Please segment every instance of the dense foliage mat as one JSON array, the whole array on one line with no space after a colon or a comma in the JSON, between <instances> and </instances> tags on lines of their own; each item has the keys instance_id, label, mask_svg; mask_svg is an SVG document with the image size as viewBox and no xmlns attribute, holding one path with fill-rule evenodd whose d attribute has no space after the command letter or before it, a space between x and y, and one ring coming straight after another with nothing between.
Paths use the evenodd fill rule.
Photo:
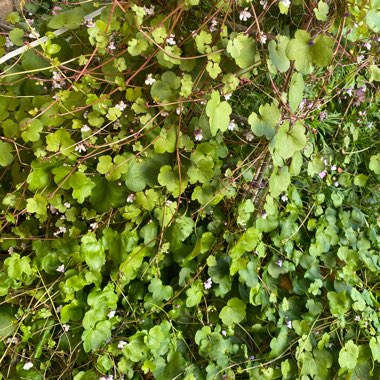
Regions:
<instances>
[{"instance_id":1,"label":"dense foliage mat","mask_svg":"<svg viewBox=\"0 0 380 380\"><path fill-rule=\"evenodd\" d=\"M379 114L380 0L361 1L243 0L198 0L116 1L107 3L34 1L6 18L12 29L0 36L0 168L1 179L0 198L1 247L0 266L0 379L9 379L275 379L380 379L379 212L380 191Z\"/></svg>"}]
</instances>

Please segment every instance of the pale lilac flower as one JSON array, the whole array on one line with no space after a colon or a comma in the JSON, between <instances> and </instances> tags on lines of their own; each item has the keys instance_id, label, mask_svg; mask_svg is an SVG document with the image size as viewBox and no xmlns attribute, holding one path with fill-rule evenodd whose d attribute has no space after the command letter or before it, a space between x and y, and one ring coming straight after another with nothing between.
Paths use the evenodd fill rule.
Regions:
<instances>
[{"instance_id":1,"label":"pale lilac flower","mask_svg":"<svg viewBox=\"0 0 380 380\"><path fill-rule=\"evenodd\" d=\"M246 140L249 142L253 141L254 137L254 136L251 132L247 132L245 136Z\"/></svg>"},{"instance_id":2,"label":"pale lilac flower","mask_svg":"<svg viewBox=\"0 0 380 380\"><path fill-rule=\"evenodd\" d=\"M202 130L200 129L198 129L194 131L195 139L197 141L201 141L203 138Z\"/></svg>"},{"instance_id":3,"label":"pale lilac flower","mask_svg":"<svg viewBox=\"0 0 380 380\"><path fill-rule=\"evenodd\" d=\"M253 356L252 354L250 357L249 355L249 360L254 360L255 358L254 354Z\"/></svg>"},{"instance_id":4,"label":"pale lilac flower","mask_svg":"<svg viewBox=\"0 0 380 380\"><path fill-rule=\"evenodd\" d=\"M120 101L115 107L121 110L122 111L124 111L126 109L127 105L124 101Z\"/></svg>"},{"instance_id":5,"label":"pale lilac flower","mask_svg":"<svg viewBox=\"0 0 380 380\"><path fill-rule=\"evenodd\" d=\"M115 50L116 48L115 43L114 45L114 41L111 40L108 45L107 48L110 50Z\"/></svg>"},{"instance_id":6,"label":"pale lilac flower","mask_svg":"<svg viewBox=\"0 0 380 380\"><path fill-rule=\"evenodd\" d=\"M6 48L10 48L10 47L14 46L14 45L11 40L10 40L8 36L6 38L5 46Z\"/></svg>"},{"instance_id":7,"label":"pale lilac flower","mask_svg":"<svg viewBox=\"0 0 380 380\"><path fill-rule=\"evenodd\" d=\"M367 50L370 50L371 49L371 45L370 41L366 41L368 42L364 43L364 48L365 46Z\"/></svg>"},{"instance_id":8,"label":"pale lilac flower","mask_svg":"<svg viewBox=\"0 0 380 380\"><path fill-rule=\"evenodd\" d=\"M90 28L95 26L94 21L93 23L92 18L88 18L88 19L84 21L86 27L87 25L87 28Z\"/></svg>"},{"instance_id":9,"label":"pale lilac flower","mask_svg":"<svg viewBox=\"0 0 380 380\"><path fill-rule=\"evenodd\" d=\"M63 324L62 327L63 331L68 332L70 328L70 325L66 324Z\"/></svg>"},{"instance_id":10,"label":"pale lilac flower","mask_svg":"<svg viewBox=\"0 0 380 380\"><path fill-rule=\"evenodd\" d=\"M287 326L290 330L292 327L292 321L288 320L286 323Z\"/></svg>"},{"instance_id":11,"label":"pale lilac flower","mask_svg":"<svg viewBox=\"0 0 380 380\"><path fill-rule=\"evenodd\" d=\"M65 81L63 77L60 72L54 70L52 78L53 79L52 88L54 89L58 88L62 88L62 87L65 83Z\"/></svg>"},{"instance_id":12,"label":"pale lilac flower","mask_svg":"<svg viewBox=\"0 0 380 380\"><path fill-rule=\"evenodd\" d=\"M82 132L89 132L91 130L89 126L85 124L85 125L82 126L81 131Z\"/></svg>"},{"instance_id":13,"label":"pale lilac flower","mask_svg":"<svg viewBox=\"0 0 380 380\"><path fill-rule=\"evenodd\" d=\"M248 8L243 8L245 9L241 11L239 15L239 19L242 21L246 21L252 17L251 13L248 10Z\"/></svg>"},{"instance_id":14,"label":"pale lilac flower","mask_svg":"<svg viewBox=\"0 0 380 380\"><path fill-rule=\"evenodd\" d=\"M216 27L218 23L218 22L214 17L210 22L209 30L210 32L214 32L217 31L217 27Z\"/></svg>"},{"instance_id":15,"label":"pale lilac flower","mask_svg":"<svg viewBox=\"0 0 380 380\"><path fill-rule=\"evenodd\" d=\"M60 13L61 10L62 12L62 8L56 5L52 8L52 15L54 16Z\"/></svg>"},{"instance_id":16,"label":"pale lilac flower","mask_svg":"<svg viewBox=\"0 0 380 380\"><path fill-rule=\"evenodd\" d=\"M126 201L128 202L126 203L133 203L136 197L135 194L129 194Z\"/></svg>"},{"instance_id":17,"label":"pale lilac flower","mask_svg":"<svg viewBox=\"0 0 380 380\"><path fill-rule=\"evenodd\" d=\"M33 19L26 19L28 18L25 19L28 24L31 25L35 22L34 21Z\"/></svg>"},{"instance_id":18,"label":"pale lilac flower","mask_svg":"<svg viewBox=\"0 0 380 380\"><path fill-rule=\"evenodd\" d=\"M228 125L228 129L229 131L233 131L237 128L237 124L236 124L234 119L232 119Z\"/></svg>"},{"instance_id":19,"label":"pale lilac flower","mask_svg":"<svg viewBox=\"0 0 380 380\"><path fill-rule=\"evenodd\" d=\"M81 142L77 144L75 148L75 151L79 152L77 153L86 152L86 146Z\"/></svg>"},{"instance_id":20,"label":"pale lilac flower","mask_svg":"<svg viewBox=\"0 0 380 380\"><path fill-rule=\"evenodd\" d=\"M291 5L291 1L289 0L281 0L282 3L285 7L289 7Z\"/></svg>"},{"instance_id":21,"label":"pale lilac flower","mask_svg":"<svg viewBox=\"0 0 380 380\"><path fill-rule=\"evenodd\" d=\"M204 289L208 290L209 289L212 287L212 280L213 279L209 278L202 284L204 285Z\"/></svg>"},{"instance_id":22,"label":"pale lilac flower","mask_svg":"<svg viewBox=\"0 0 380 380\"><path fill-rule=\"evenodd\" d=\"M123 349L124 346L127 345L127 341L126 343L124 340L120 340L122 341L119 341L118 346L119 349Z\"/></svg>"},{"instance_id":23,"label":"pale lilac flower","mask_svg":"<svg viewBox=\"0 0 380 380\"><path fill-rule=\"evenodd\" d=\"M116 313L116 311L115 310L111 310L107 315L108 318L110 319L114 317Z\"/></svg>"},{"instance_id":24,"label":"pale lilac flower","mask_svg":"<svg viewBox=\"0 0 380 380\"><path fill-rule=\"evenodd\" d=\"M276 264L280 267L284 266L283 265L283 260L280 259L276 261Z\"/></svg>"},{"instance_id":25,"label":"pale lilac flower","mask_svg":"<svg viewBox=\"0 0 380 380\"><path fill-rule=\"evenodd\" d=\"M324 170L318 174L321 179L322 179L327 175L327 171L325 170Z\"/></svg>"},{"instance_id":26,"label":"pale lilac flower","mask_svg":"<svg viewBox=\"0 0 380 380\"><path fill-rule=\"evenodd\" d=\"M148 74L147 79L146 77L145 84L148 85L154 85L152 84L156 81L155 77L154 79L152 74Z\"/></svg>"},{"instance_id":27,"label":"pale lilac flower","mask_svg":"<svg viewBox=\"0 0 380 380\"><path fill-rule=\"evenodd\" d=\"M23 369L26 370L28 370L32 368L33 367L33 363L30 361L26 362L23 366Z\"/></svg>"},{"instance_id":28,"label":"pale lilac flower","mask_svg":"<svg viewBox=\"0 0 380 380\"><path fill-rule=\"evenodd\" d=\"M64 273L65 271L65 265L63 264L59 266L58 267L56 270L57 272Z\"/></svg>"},{"instance_id":29,"label":"pale lilac flower","mask_svg":"<svg viewBox=\"0 0 380 380\"><path fill-rule=\"evenodd\" d=\"M166 39L166 43L169 45L173 46L176 45L176 41L174 40L175 36L174 34L170 34L170 36Z\"/></svg>"},{"instance_id":30,"label":"pale lilac flower","mask_svg":"<svg viewBox=\"0 0 380 380\"><path fill-rule=\"evenodd\" d=\"M361 63L364 59L365 58L364 55L359 55L357 58L358 63Z\"/></svg>"},{"instance_id":31,"label":"pale lilac flower","mask_svg":"<svg viewBox=\"0 0 380 380\"><path fill-rule=\"evenodd\" d=\"M153 5L152 4L150 8L148 8L145 6L143 6L144 12L145 10L146 15L150 16L154 15L155 10L155 6Z\"/></svg>"},{"instance_id":32,"label":"pale lilac flower","mask_svg":"<svg viewBox=\"0 0 380 380\"><path fill-rule=\"evenodd\" d=\"M262 44L265 44L267 41L267 37L261 30L260 32L259 39Z\"/></svg>"}]
</instances>

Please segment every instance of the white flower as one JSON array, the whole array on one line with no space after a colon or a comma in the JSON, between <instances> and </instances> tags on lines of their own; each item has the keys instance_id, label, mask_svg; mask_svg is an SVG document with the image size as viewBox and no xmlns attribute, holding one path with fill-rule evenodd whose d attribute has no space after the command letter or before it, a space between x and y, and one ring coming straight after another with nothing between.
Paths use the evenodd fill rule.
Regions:
<instances>
[{"instance_id":1,"label":"white flower","mask_svg":"<svg viewBox=\"0 0 380 380\"><path fill-rule=\"evenodd\" d=\"M147 79L146 77L145 84L148 85L154 85L152 84L156 81L155 77L154 79L152 74L148 74Z\"/></svg>"},{"instance_id":2,"label":"white flower","mask_svg":"<svg viewBox=\"0 0 380 380\"><path fill-rule=\"evenodd\" d=\"M224 96L225 100L229 100L231 98L232 94L233 93L227 93L229 94L224 94Z\"/></svg>"},{"instance_id":3,"label":"white flower","mask_svg":"<svg viewBox=\"0 0 380 380\"><path fill-rule=\"evenodd\" d=\"M8 48L13 47L11 46L15 46L14 45L10 39L8 38L10 37L6 37L5 47Z\"/></svg>"},{"instance_id":4,"label":"white flower","mask_svg":"<svg viewBox=\"0 0 380 380\"><path fill-rule=\"evenodd\" d=\"M115 107L121 110L122 111L126 109L127 105L124 101L120 101Z\"/></svg>"},{"instance_id":5,"label":"white flower","mask_svg":"<svg viewBox=\"0 0 380 380\"><path fill-rule=\"evenodd\" d=\"M333 165L329 168L333 171L335 171L337 168L337 166L335 165Z\"/></svg>"},{"instance_id":6,"label":"white flower","mask_svg":"<svg viewBox=\"0 0 380 380\"><path fill-rule=\"evenodd\" d=\"M232 119L228 125L228 130L233 131L237 128L237 124L236 124L234 119Z\"/></svg>"},{"instance_id":7,"label":"white flower","mask_svg":"<svg viewBox=\"0 0 380 380\"><path fill-rule=\"evenodd\" d=\"M52 77L53 81L52 86L53 90L55 88L62 88L62 87L65 83L65 81L63 77L60 72L56 71L53 71L53 75Z\"/></svg>"},{"instance_id":8,"label":"white flower","mask_svg":"<svg viewBox=\"0 0 380 380\"><path fill-rule=\"evenodd\" d=\"M30 361L26 362L23 366L23 369L26 370L28 370L32 368L33 367L33 363Z\"/></svg>"},{"instance_id":9,"label":"white flower","mask_svg":"<svg viewBox=\"0 0 380 380\"><path fill-rule=\"evenodd\" d=\"M91 230L94 230L98 228L98 223L96 222L92 223L91 223L89 227L90 227Z\"/></svg>"},{"instance_id":10,"label":"white flower","mask_svg":"<svg viewBox=\"0 0 380 380\"><path fill-rule=\"evenodd\" d=\"M194 39L197 35L198 37L198 34L196 30L192 30L194 31L191 31L191 35Z\"/></svg>"},{"instance_id":11,"label":"white flower","mask_svg":"<svg viewBox=\"0 0 380 380\"><path fill-rule=\"evenodd\" d=\"M61 309L62 311L63 305L59 305L56 309L56 312L59 313L60 313Z\"/></svg>"},{"instance_id":12,"label":"white flower","mask_svg":"<svg viewBox=\"0 0 380 380\"><path fill-rule=\"evenodd\" d=\"M66 208L70 208L71 206L72 205L68 202L65 202L64 205Z\"/></svg>"},{"instance_id":13,"label":"white flower","mask_svg":"<svg viewBox=\"0 0 380 380\"><path fill-rule=\"evenodd\" d=\"M179 115L180 115L184 108L181 106L180 106L176 108L176 114Z\"/></svg>"},{"instance_id":14,"label":"white flower","mask_svg":"<svg viewBox=\"0 0 380 380\"><path fill-rule=\"evenodd\" d=\"M291 1L289 0L281 0L282 3L285 7L289 7L291 5Z\"/></svg>"},{"instance_id":15,"label":"white flower","mask_svg":"<svg viewBox=\"0 0 380 380\"><path fill-rule=\"evenodd\" d=\"M254 137L254 136L251 132L247 132L245 136L246 140L249 142L253 141Z\"/></svg>"},{"instance_id":16,"label":"white flower","mask_svg":"<svg viewBox=\"0 0 380 380\"><path fill-rule=\"evenodd\" d=\"M65 332L68 332L70 328L70 325L66 324L64 324L63 323L62 328Z\"/></svg>"},{"instance_id":17,"label":"white flower","mask_svg":"<svg viewBox=\"0 0 380 380\"><path fill-rule=\"evenodd\" d=\"M287 326L290 330L292 327L292 321L288 320L286 323Z\"/></svg>"},{"instance_id":18,"label":"white flower","mask_svg":"<svg viewBox=\"0 0 380 380\"><path fill-rule=\"evenodd\" d=\"M284 266L283 265L283 261L280 259L278 260L277 260L276 264L280 267Z\"/></svg>"},{"instance_id":19,"label":"white flower","mask_svg":"<svg viewBox=\"0 0 380 380\"><path fill-rule=\"evenodd\" d=\"M116 48L115 43L114 45L114 41L111 40L108 45L107 48L110 50L115 50Z\"/></svg>"},{"instance_id":20,"label":"white flower","mask_svg":"<svg viewBox=\"0 0 380 380\"><path fill-rule=\"evenodd\" d=\"M59 266L58 267L56 270L57 272L64 273L65 271L65 265L63 264Z\"/></svg>"},{"instance_id":21,"label":"white flower","mask_svg":"<svg viewBox=\"0 0 380 380\"><path fill-rule=\"evenodd\" d=\"M225 338L227 335L226 331L224 330L222 330L221 333Z\"/></svg>"},{"instance_id":22,"label":"white flower","mask_svg":"<svg viewBox=\"0 0 380 380\"><path fill-rule=\"evenodd\" d=\"M9 344L18 344L20 340L19 339L18 337L14 336L15 337L10 337L6 339L6 343Z\"/></svg>"},{"instance_id":23,"label":"white flower","mask_svg":"<svg viewBox=\"0 0 380 380\"><path fill-rule=\"evenodd\" d=\"M327 171L325 170L324 170L318 174L321 179L322 179L327 175Z\"/></svg>"},{"instance_id":24,"label":"white flower","mask_svg":"<svg viewBox=\"0 0 380 380\"><path fill-rule=\"evenodd\" d=\"M127 202L129 203L133 203L133 200L134 202L136 196L134 195L136 194L129 194L127 198Z\"/></svg>"},{"instance_id":25,"label":"white flower","mask_svg":"<svg viewBox=\"0 0 380 380\"><path fill-rule=\"evenodd\" d=\"M264 10L267 6L267 1L265 0L260 0L260 6L261 4Z\"/></svg>"},{"instance_id":26,"label":"white flower","mask_svg":"<svg viewBox=\"0 0 380 380\"><path fill-rule=\"evenodd\" d=\"M28 37L32 39L36 39L40 37L40 35L37 31L33 29L32 31L33 32L29 34Z\"/></svg>"},{"instance_id":27,"label":"white flower","mask_svg":"<svg viewBox=\"0 0 380 380\"><path fill-rule=\"evenodd\" d=\"M285 194L281 196L281 200L284 202L287 202L288 200L288 198L286 194Z\"/></svg>"},{"instance_id":28,"label":"white flower","mask_svg":"<svg viewBox=\"0 0 380 380\"><path fill-rule=\"evenodd\" d=\"M213 279L209 278L202 284L204 285L204 289L206 289L206 290L211 288L212 286L212 280Z\"/></svg>"},{"instance_id":29,"label":"white flower","mask_svg":"<svg viewBox=\"0 0 380 380\"><path fill-rule=\"evenodd\" d=\"M264 212L261 214L261 218L263 219L267 219L267 214L268 213Z\"/></svg>"},{"instance_id":30,"label":"white flower","mask_svg":"<svg viewBox=\"0 0 380 380\"><path fill-rule=\"evenodd\" d=\"M358 315L356 315L354 319L356 321L360 321L361 319L362 318Z\"/></svg>"},{"instance_id":31,"label":"white flower","mask_svg":"<svg viewBox=\"0 0 380 380\"><path fill-rule=\"evenodd\" d=\"M85 152L86 152L86 148L84 144L81 142L82 143L78 143L75 148L75 151L80 152L78 153Z\"/></svg>"},{"instance_id":32,"label":"white flower","mask_svg":"<svg viewBox=\"0 0 380 380\"><path fill-rule=\"evenodd\" d=\"M248 8L243 8L245 9L241 11L239 15L239 19L242 21L246 21L253 16L251 14L248 10Z\"/></svg>"},{"instance_id":33,"label":"white flower","mask_svg":"<svg viewBox=\"0 0 380 380\"><path fill-rule=\"evenodd\" d=\"M334 184L335 187L338 187L339 186L339 182L337 181L335 181Z\"/></svg>"},{"instance_id":34,"label":"white flower","mask_svg":"<svg viewBox=\"0 0 380 380\"><path fill-rule=\"evenodd\" d=\"M81 131L82 132L89 132L91 130L89 126L85 124L85 125L82 126Z\"/></svg>"},{"instance_id":35,"label":"white flower","mask_svg":"<svg viewBox=\"0 0 380 380\"><path fill-rule=\"evenodd\" d=\"M174 40L175 36L174 34L170 34L170 36L166 39L166 43L169 45L176 45L176 41Z\"/></svg>"},{"instance_id":36,"label":"white flower","mask_svg":"<svg viewBox=\"0 0 380 380\"><path fill-rule=\"evenodd\" d=\"M202 130L200 129L198 129L194 131L195 139L197 141L201 141L203 138Z\"/></svg>"},{"instance_id":37,"label":"white flower","mask_svg":"<svg viewBox=\"0 0 380 380\"><path fill-rule=\"evenodd\" d=\"M262 44L265 44L267 40L267 37L261 30L260 33L259 39Z\"/></svg>"},{"instance_id":38,"label":"white flower","mask_svg":"<svg viewBox=\"0 0 380 380\"><path fill-rule=\"evenodd\" d=\"M60 226L58 230L52 234L55 236L57 236L62 233L62 234L66 233L67 230L65 226Z\"/></svg>"},{"instance_id":39,"label":"white flower","mask_svg":"<svg viewBox=\"0 0 380 380\"><path fill-rule=\"evenodd\" d=\"M357 58L358 63L361 63L364 59L365 58L364 55L359 55Z\"/></svg>"},{"instance_id":40,"label":"white flower","mask_svg":"<svg viewBox=\"0 0 380 380\"><path fill-rule=\"evenodd\" d=\"M369 50L371 49L371 44L368 40L364 45L368 51Z\"/></svg>"},{"instance_id":41,"label":"white flower","mask_svg":"<svg viewBox=\"0 0 380 380\"><path fill-rule=\"evenodd\" d=\"M119 349L123 349L124 346L127 345L127 342L126 342L122 340L120 342L119 340L118 347Z\"/></svg>"},{"instance_id":42,"label":"white flower","mask_svg":"<svg viewBox=\"0 0 380 380\"><path fill-rule=\"evenodd\" d=\"M108 318L110 319L114 317L116 313L116 311L115 310L111 310L107 315Z\"/></svg>"}]
</instances>

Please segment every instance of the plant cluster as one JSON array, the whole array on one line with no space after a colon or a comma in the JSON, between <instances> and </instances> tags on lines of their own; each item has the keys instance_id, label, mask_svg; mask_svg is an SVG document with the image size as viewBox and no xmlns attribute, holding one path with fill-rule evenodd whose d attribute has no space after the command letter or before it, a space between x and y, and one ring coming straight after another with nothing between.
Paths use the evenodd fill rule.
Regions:
<instances>
[{"instance_id":1,"label":"plant cluster","mask_svg":"<svg viewBox=\"0 0 380 380\"><path fill-rule=\"evenodd\" d=\"M380 1L224 0L137 0L105 2L33 2L6 17L13 30L0 36L1 73L0 78L0 229L0 379L11 379L208 379L375 379L380 377L379 221L380 177L378 86L380 79L379 57ZM9 52L46 36L46 41L9 59Z\"/></svg>"}]
</instances>

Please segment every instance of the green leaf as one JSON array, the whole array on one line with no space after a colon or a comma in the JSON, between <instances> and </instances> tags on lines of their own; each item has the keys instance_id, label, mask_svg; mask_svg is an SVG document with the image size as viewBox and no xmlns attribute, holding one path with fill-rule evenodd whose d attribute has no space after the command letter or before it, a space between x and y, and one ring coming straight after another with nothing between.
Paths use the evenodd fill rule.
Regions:
<instances>
[{"instance_id":1,"label":"green leaf","mask_svg":"<svg viewBox=\"0 0 380 380\"><path fill-rule=\"evenodd\" d=\"M18 46L22 46L24 42L24 32L22 29L18 28L13 28L9 33L9 38L14 45Z\"/></svg>"},{"instance_id":2,"label":"green leaf","mask_svg":"<svg viewBox=\"0 0 380 380\"><path fill-rule=\"evenodd\" d=\"M317 66L322 67L328 66L332 60L333 54L334 41L331 37L319 35L315 40L314 43L310 48L310 55L312 60Z\"/></svg>"},{"instance_id":3,"label":"green leaf","mask_svg":"<svg viewBox=\"0 0 380 380\"><path fill-rule=\"evenodd\" d=\"M207 104L206 109L206 113L209 118L210 128L212 136L215 136L218 130L225 132L228 128L230 120L230 116L232 109L230 105L225 101L220 102L220 96L218 91L213 91L210 99Z\"/></svg>"},{"instance_id":4,"label":"green leaf","mask_svg":"<svg viewBox=\"0 0 380 380\"><path fill-rule=\"evenodd\" d=\"M327 297L329 302L330 310L333 316L340 317L342 316L350 310L351 306L351 300L348 295L346 291L338 293L332 291L327 293Z\"/></svg>"},{"instance_id":5,"label":"green leaf","mask_svg":"<svg viewBox=\"0 0 380 380\"><path fill-rule=\"evenodd\" d=\"M186 294L187 295L186 304L187 307L193 307L199 304L201 301L203 295L202 286L203 288L202 282L198 281L192 284L190 288L187 289Z\"/></svg>"},{"instance_id":6,"label":"green leaf","mask_svg":"<svg viewBox=\"0 0 380 380\"><path fill-rule=\"evenodd\" d=\"M351 340L349 340L340 351L339 353L339 357L338 361L341 368L349 369L350 370L355 368L357 364L357 360L359 355L359 347Z\"/></svg>"},{"instance_id":7,"label":"green leaf","mask_svg":"<svg viewBox=\"0 0 380 380\"><path fill-rule=\"evenodd\" d=\"M49 134L46 138L47 145L46 150L54 152L58 152L58 151L62 154L66 156L70 155L75 149L75 141L71 139L70 134L64 129L60 129L53 134Z\"/></svg>"},{"instance_id":8,"label":"green leaf","mask_svg":"<svg viewBox=\"0 0 380 380\"><path fill-rule=\"evenodd\" d=\"M39 140L40 138L40 133L43 129L43 123L38 119L25 119L21 121L20 125L20 129L24 131L20 134L25 142L35 142Z\"/></svg>"},{"instance_id":9,"label":"green leaf","mask_svg":"<svg viewBox=\"0 0 380 380\"><path fill-rule=\"evenodd\" d=\"M13 334L17 329L17 321L15 317L7 312L8 311L2 310L0 308L0 339L4 340L3 339L8 337L9 336L13 335Z\"/></svg>"},{"instance_id":10,"label":"green leaf","mask_svg":"<svg viewBox=\"0 0 380 380\"><path fill-rule=\"evenodd\" d=\"M235 297L230 299L227 303L227 305L223 307L219 315L219 316L224 324L228 325L228 326L234 323L239 323L245 318L246 314L245 309L246 311L246 305L243 301L238 298Z\"/></svg>"},{"instance_id":11,"label":"green leaf","mask_svg":"<svg viewBox=\"0 0 380 380\"><path fill-rule=\"evenodd\" d=\"M304 88L304 84L303 75L300 73L293 73L291 78L289 90L289 104L292 111L295 112L303 98Z\"/></svg>"},{"instance_id":12,"label":"green leaf","mask_svg":"<svg viewBox=\"0 0 380 380\"><path fill-rule=\"evenodd\" d=\"M160 172L158 176L158 180L159 184L166 187L169 193L170 193L175 197L177 197L185 191L187 185L187 181L184 176L180 177L179 174L179 170L177 166L173 168L169 165L164 165L160 170Z\"/></svg>"},{"instance_id":13,"label":"green leaf","mask_svg":"<svg viewBox=\"0 0 380 380\"><path fill-rule=\"evenodd\" d=\"M319 21L327 21L327 16L329 12L329 5L321 0L318 3L318 8L314 8L314 12L316 17Z\"/></svg>"},{"instance_id":14,"label":"green leaf","mask_svg":"<svg viewBox=\"0 0 380 380\"><path fill-rule=\"evenodd\" d=\"M279 169L278 167L274 167L274 168L269 181L269 189L271 194L274 198L278 197L281 193L286 192L290 183L290 176L289 171L287 166L284 166Z\"/></svg>"},{"instance_id":15,"label":"green leaf","mask_svg":"<svg viewBox=\"0 0 380 380\"><path fill-rule=\"evenodd\" d=\"M285 160L293 156L296 152L301 150L305 147L306 143L305 129L301 122L297 122L290 128L289 122L285 121L280 127L275 137L275 148L277 153Z\"/></svg>"},{"instance_id":16,"label":"green leaf","mask_svg":"<svg viewBox=\"0 0 380 380\"><path fill-rule=\"evenodd\" d=\"M288 44L286 49L286 53L289 59L295 61L295 68L300 72L304 74L308 74L312 72L313 69L309 43L311 39L310 35L307 31L301 30L297 30L295 34L295 38L291 40Z\"/></svg>"},{"instance_id":17,"label":"green leaf","mask_svg":"<svg viewBox=\"0 0 380 380\"><path fill-rule=\"evenodd\" d=\"M12 145L7 142L0 141L0 166L6 167L12 163L14 159L14 157L12 153L13 149Z\"/></svg>"},{"instance_id":18,"label":"green leaf","mask_svg":"<svg viewBox=\"0 0 380 380\"><path fill-rule=\"evenodd\" d=\"M268 45L269 54L269 58L274 66L282 73L287 71L290 66L290 62L286 54L286 49L289 42L289 38L281 35L276 37L277 43L273 40L270 41Z\"/></svg>"},{"instance_id":19,"label":"green leaf","mask_svg":"<svg viewBox=\"0 0 380 380\"><path fill-rule=\"evenodd\" d=\"M35 169L28 175L27 180L29 190L33 191L33 192L37 190L41 190L46 187L49 183L50 179L49 173L44 170L40 169ZM1 163L1 154L0 156L0 165ZM0 146L0 152L1 150L1 144Z\"/></svg>"},{"instance_id":20,"label":"green leaf","mask_svg":"<svg viewBox=\"0 0 380 380\"><path fill-rule=\"evenodd\" d=\"M171 153L175 152L176 147L177 143L177 127L174 125L172 125L168 128L162 128L159 137L155 140L154 145L154 151L157 153L163 153L167 152Z\"/></svg>"},{"instance_id":21,"label":"green leaf","mask_svg":"<svg viewBox=\"0 0 380 380\"><path fill-rule=\"evenodd\" d=\"M161 280L157 278L153 278L151 281L150 285L148 287L149 293L150 291L153 295L153 299L157 301L169 300L172 296L173 295L173 291L172 287L168 285L166 286L162 285L162 281Z\"/></svg>"},{"instance_id":22,"label":"green leaf","mask_svg":"<svg viewBox=\"0 0 380 380\"><path fill-rule=\"evenodd\" d=\"M96 324L95 328L91 328L87 329L83 332L82 336L84 351L87 352L97 350L111 338L111 322L108 320L102 321Z\"/></svg>"},{"instance_id":23,"label":"green leaf","mask_svg":"<svg viewBox=\"0 0 380 380\"><path fill-rule=\"evenodd\" d=\"M181 83L181 79L172 72L171 71L167 71L162 74L161 80L157 80L151 87L151 95L153 99L156 99L161 102L168 102L176 100L177 95L177 91L180 87Z\"/></svg>"},{"instance_id":24,"label":"green leaf","mask_svg":"<svg viewBox=\"0 0 380 380\"><path fill-rule=\"evenodd\" d=\"M380 153L377 154L370 157L369 168L371 170L376 174L380 175Z\"/></svg>"},{"instance_id":25,"label":"green leaf","mask_svg":"<svg viewBox=\"0 0 380 380\"><path fill-rule=\"evenodd\" d=\"M243 34L239 34L231 40L228 41L227 48L227 52L234 58L236 63L240 68L245 69L251 66L255 63L256 49L256 44L253 38Z\"/></svg>"},{"instance_id":26,"label":"green leaf","mask_svg":"<svg viewBox=\"0 0 380 380\"><path fill-rule=\"evenodd\" d=\"M373 360L379 362L380 362L380 341L379 336L375 337L371 337L369 344L372 354Z\"/></svg>"},{"instance_id":27,"label":"green leaf","mask_svg":"<svg viewBox=\"0 0 380 380\"><path fill-rule=\"evenodd\" d=\"M32 213L36 213L37 215L46 216L47 212L46 208L48 204L48 202L45 197L44 197L40 194L35 194L33 198L31 198L27 199L27 212Z\"/></svg>"},{"instance_id":28,"label":"green leaf","mask_svg":"<svg viewBox=\"0 0 380 380\"><path fill-rule=\"evenodd\" d=\"M371 7L366 13L366 22L369 27L376 33L379 33L380 31L380 8L379 5L376 9L376 7Z\"/></svg>"},{"instance_id":29,"label":"green leaf","mask_svg":"<svg viewBox=\"0 0 380 380\"><path fill-rule=\"evenodd\" d=\"M370 65L369 68L370 77L369 78L369 82L372 83L374 81L379 82L380 80L380 67L378 67L375 65Z\"/></svg>"},{"instance_id":30,"label":"green leaf","mask_svg":"<svg viewBox=\"0 0 380 380\"><path fill-rule=\"evenodd\" d=\"M82 237L81 242L81 251L84 256L86 262L90 269L94 271L99 271L105 263L105 251L103 245L97 241L96 237L92 234L87 234Z\"/></svg>"},{"instance_id":31,"label":"green leaf","mask_svg":"<svg viewBox=\"0 0 380 380\"><path fill-rule=\"evenodd\" d=\"M272 358L278 357L285 351L287 347L288 337L288 328L286 327L282 327L277 337L272 338L271 342L270 343L271 351L269 357Z\"/></svg>"},{"instance_id":32,"label":"green leaf","mask_svg":"<svg viewBox=\"0 0 380 380\"><path fill-rule=\"evenodd\" d=\"M248 121L251 127L252 132L259 137L265 136L269 141L275 134L275 127L280 120L281 112L277 106L274 103L270 104L260 105L259 110L260 117L254 112L249 116Z\"/></svg>"}]
</instances>

